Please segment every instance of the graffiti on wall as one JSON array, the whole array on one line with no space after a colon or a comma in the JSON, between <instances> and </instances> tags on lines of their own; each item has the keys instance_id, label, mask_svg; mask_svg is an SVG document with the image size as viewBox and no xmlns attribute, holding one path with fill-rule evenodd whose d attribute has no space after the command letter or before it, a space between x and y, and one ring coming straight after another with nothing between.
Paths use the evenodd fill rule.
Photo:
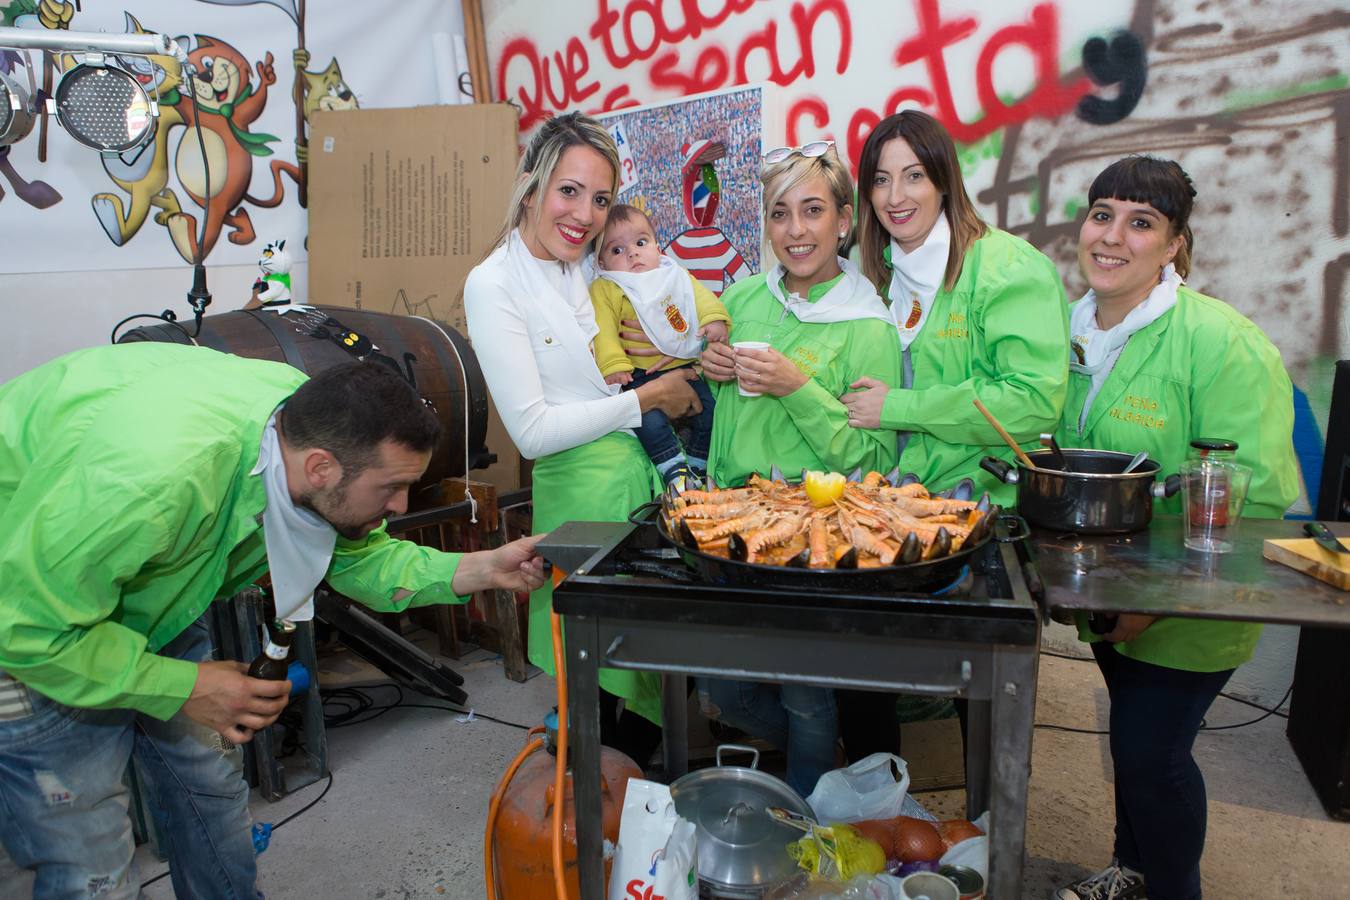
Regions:
<instances>
[{"instance_id":1,"label":"graffiti on wall","mask_svg":"<svg viewBox=\"0 0 1350 900\"><path fill-rule=\"evenodd\" d=\"M967 184L989 221L1026 238L1056 260L1072 297L1082 292L1073 247L1091 178L1107 164L1128 153L1149 152L1176 158L1192 174L1199 192L1193 226L1198 244L1192 285L1233 304L1272 336L1316 416L1323 418L1329 402L1331 359L1350 356L1350 317L1346 312L1350 236L1350 9L1316 0L1101 0L1090 5L1059 0L900 0L887 4L842 0L593 0L543 12L537 2L493 3L486 22L496 96L520 106L522 134L563 108L601 112L754 81L777 86L784 106L786 140L834 139L855 166L865 137L880 118L900 108L919 107L937 116L959 143Z\"/></svg>"}]
</instances>

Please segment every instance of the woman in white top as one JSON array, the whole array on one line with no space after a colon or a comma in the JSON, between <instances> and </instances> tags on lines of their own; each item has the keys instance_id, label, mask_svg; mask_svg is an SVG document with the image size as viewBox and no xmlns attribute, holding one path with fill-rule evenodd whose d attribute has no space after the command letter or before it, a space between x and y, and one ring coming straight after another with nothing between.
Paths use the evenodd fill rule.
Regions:
<instances>
[{"instance_id":1,"label":"woman in white top","mask_svg":"<svg viewBox=\"0 0 1350 900\"><path fill-rule=\"evenodd\" d=\"M700 410L690 383L691 370L678 370L625 393L605 382L593 357L593 339L598 331L587 287L579 263L603 229L618 182L618 151L604 126L574 112L551 119L540 128L523 154L503 233L494 250L470 274L463 290L470 337L498 413L523 457L537 460L533 469L534 532L543 533L566 521L623 521L634 508L651 499L661 482L633 432L645 411L658 408L674 419ZM603 669L600 674L603 706L602 740L645 763L659 741L659 679L653 674ZM536 665L553 675L549 617L552 589L547 584L530 597L528 657ZM618 713L616 694L627 702L622 718Z\"/></svg>"}]
</instances>

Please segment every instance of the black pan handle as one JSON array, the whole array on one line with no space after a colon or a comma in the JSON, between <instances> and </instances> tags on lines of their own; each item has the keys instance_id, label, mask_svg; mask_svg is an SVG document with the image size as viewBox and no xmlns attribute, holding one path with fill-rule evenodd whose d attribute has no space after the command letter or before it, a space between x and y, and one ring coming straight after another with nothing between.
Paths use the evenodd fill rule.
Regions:
<instances>
[{"instance_id":1,"label":"black pan handle","mask_svg":"<svg viewBox=\"0 0 1350 900\"><path fill-rule=\"evenodd\" d=\"M643 525L647 524L651 521L650 512L660 508L661 502L659 499L646 502L637 507L629 513L627 520L630 524L637 525Z\"/></svg>"},{"instance_id":2,"label":"black pan handle","mask_svg":"<svg viewBox=\"0 0 1350 900\"><path fill-rule=\"evenodd\" d=\"M1089 629L1093 634L1104 635L1114 630L1118 621L1118 616L1099 613L1089 613L1088 620Z\"/></svg>"},{"instance_id":3,"label":"black pan handle","mask_svg":"<svg viewBox=\"0 0 1350 900\"><path fill-rule=\"evenodd\" d=\"M1011 464L994 456L984 456L980 463L980 467L1001 481L1008 484L1016 484L1019 479L1019 475Z\"/></svg>"},{"instance_id":4,"label":"black pan handle","mask_svg":"<svg viewBox=\"0 0 1350 900\"><path fill-rule=\"evenodd\" d=\"M1182 480L1180 474L1173 474L1166 477L1163 482L1155 482L1152 487L1152 493L1157 498L1164 498L1171 497L1180 491L1182 484Z\"/></svg>"}]
</instances>

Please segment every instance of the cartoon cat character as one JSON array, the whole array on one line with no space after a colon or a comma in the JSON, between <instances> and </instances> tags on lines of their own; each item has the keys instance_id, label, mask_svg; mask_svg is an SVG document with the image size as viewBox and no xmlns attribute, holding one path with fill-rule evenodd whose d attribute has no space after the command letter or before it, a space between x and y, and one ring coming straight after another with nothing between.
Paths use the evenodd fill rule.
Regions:
<instances>
[{"instance_id":1,"label":"cartoon cat character","mask_svg":"<svg viewBox=\"0 0 1350 900\"><path fill-rule=\"evenodd\" d=\"M105 170L114 183L128 195L126 203L118 194L110 192L95 193L90 200L94 214L114 245L122 246L140 230L152 208L160 210L155 219L162 225L169 215L181 212L181 206L177 196L169 186L169 136L172 128L183 125L185 120L179 108L187 102L180 92L182 73L180 62L171 56L155 55L147 57L118 55L117 62L138 81L151 97L158 96L159 110L152 139L128 158L126 154L101 157ZM127 33L140 34L148 33L129 11L125 16ZM187 37L179 37L179 43L187 43Z\"/></svg>"},{"instance_id":2,"label":"cartoon cat character","mask_svg":"<svg viewBox=\"0 0 1350 900\"><path fill-rule=\"evenodd\" d=\"M294 53L297 75L303 81L304 97L304 118L308 123L313 112L320 110L343 110L359 108L359 102L344 79L338 61L333 57L325 70L313 71L305 69L311 58L307 50L299 48Z\"/></svg>"},{"instance_id":3,"label":"cartoon cat character","mask_svg":"<svg viewBox=\"0 0 1350 900\"><path fill-rule=\"evenodd\" d=\"M249 63L237 49L217 38L197 34L197 47L188 54L194 72L187 82L196 97L200 117L189 103L180 104L186 128L176 151L175 166L182 187L203 210L203 254L209 254L224 227L230 226L229 241L243 245L255 241L256 233L243 201L273 208L281 203L280 171L286 171L298 180L299 168L278 159L272 163L278 193L266 202L247 195L253 172L253 157L273 154L267 144L280 139L272 135L247 131L247 126L257 119L265 107L268 88L277 81L271 52L255 66L259 80L257 91L252 88ZM175 247L187 262L196 262L196 220L191 214L180 212L165 217ZM202 163L203 146L210 165L210 196ZM199 142L195 125L202 127L202 138Z\"/></svg>"},{"instance_id":4,"label":"cartoon cat character","mask_svg":"<svg viewBox=\"0 0 1350 900\"><path fill-rule=\"evenodd\" d=\"M266 243L258 263L262 273L253 285L251 298L243 308L248 309L283 306L291 303L291 280L290 271L292 262L289 253L284 249L287 241L283 240Z\"/></svg>"}]
</instances>

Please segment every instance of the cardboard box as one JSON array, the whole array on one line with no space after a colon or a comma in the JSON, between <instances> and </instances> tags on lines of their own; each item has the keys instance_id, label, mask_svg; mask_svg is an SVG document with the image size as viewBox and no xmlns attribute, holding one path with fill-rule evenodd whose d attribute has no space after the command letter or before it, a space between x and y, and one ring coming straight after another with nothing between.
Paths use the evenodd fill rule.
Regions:
<instances>
[{"instance_id":1,"label":"cardboard box","mask_svg":"<svg viewBox=\"0 0 1350 900\"><path fill-rule=\"evenodd\" d=\"M309 302L433 318L467 336L461 289L470 269L483 257L503 224L518 157L517 112L505 104L468 105L316 112L312 122L309 170ZM487 444L499 462L473 475L504 491L521 487L520 459L494 409L490 407Z\"/></svg>"}]
</instances>

